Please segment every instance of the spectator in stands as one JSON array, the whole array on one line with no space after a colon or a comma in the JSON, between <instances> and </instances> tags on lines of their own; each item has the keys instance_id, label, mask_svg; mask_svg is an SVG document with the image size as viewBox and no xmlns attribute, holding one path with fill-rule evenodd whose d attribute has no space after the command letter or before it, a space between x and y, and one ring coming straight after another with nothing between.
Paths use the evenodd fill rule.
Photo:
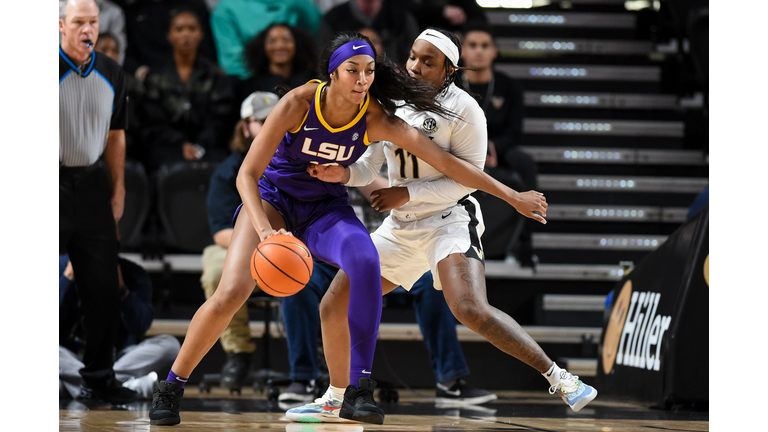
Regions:
<instances>
[{"instance_id":1,"label":"spectator in stands","mask_svg":"<svg viewBox=\"0 0 768 432\"><path fill-rule=\"evenodd\" d=\"M380 35L388 58L397 64L404 65L413 40L419 35L419 28L416 20L412 14L408 12L407 7L396 0L350 0L344 4L338 5L324 15L320 25L319 36L320 43L325 43L336 33L340 31L357 31L364 28L372 29Z\"/></svg>"},{"instance_id":2,"label":"spectator in stands","mask_svg":"<svg viewBox=\"0 0 768 432\"><path fill-rule=\"evenodd\" d=\"M173 49L167 38L168 21L180 10L190 11L198 17L202 32L205 36L200 43L197 54L216 63L216 51L210 29L208 9L203 0L136 0L125 8L128 43L126 51L124 67L127 73L135 76L139 81L143 81L149 71L158 68L164 67L169 58L173 57Z\"/></svg>"},{"instance_id":3,"label":"spectator in stands","mask_svg":"<svg viewBox=\"0 0 768 432\"><path fill-rule=\"evenodd\" d=\"M483 8L474 0L405 0L405 3L416 19L420 28L422 29L430 27L442 28L454 32L461 30L462 26L470 22L487 22Z\"/></svg>"},{"instance_id":4,"label":"spectator in stands","mask_svg":"<svg viewBox=\"0 0 768 432\"><path fill-rule=\"evenodd\" d=\"M180 349L180 342L172 335L160 335L143 339L153 320L151 279L143 268L129 260L118 258L118 268L121 294L120 323L114 347L117 353L117 359L114 364L116 379L125 387L137 392L142 399L151 399L152 385L157 378L157 371L169 368ZM83 367L82 357L85 346L83 342L84 332L82 314L79 305L77 282L68 255L61 255L59 260L59 398L77 397L80 391L81 378L78 371Z\"/></svg>"},{"instance_id":5,"label":"spectator in stands","mask_svg":"<svg viewBox=\"0 0 768 432\"><path fill-rule=\"evenodd\" d=\"M156 170L162 165L182 161L198 161L219 162L227 157L228 151L221 143L226 132L232 103L234 99L232 86L228 77L210 60L198 55L198 47L203 35L198 17L190 10L178 10L172 17L167 37L173 48L172 58L165 66L149 73L146 79L142 110L143 135L142 144L146 146L146 164L150 170Z\"/></svg>"},{"instance_id":6,"label":"spectator in stands","mask_svg":"<svg viewBox=\"0 0 768 432\"><path fill-rule=\"evenodd\" d=\"M113 34L109 33L105 33L101 32L99 36L96 44L94 49L99 52L103 53L112 59L117 63L120 57L121 46L117 38Z\"/></svg>"},{"instance_id":7,"label":"spectator in stands","mask_svg":"<svg viewBox=\"0 0 768 432\"><path fill-rule=\"evenodd\" d=\"M99 8L99 29L101 33L109 33L114 39L118 49L118 55L115 60L118 64L123 65L125 57L125 53L127 45L127 41L125 15L122 8L110 0L94 0Z\"/></svg>"},{"instance_id":8,"label":"spectator in stands","mask_svg":"<svg viewBox=\"0 0 768 432\"><path fill-rule=\"evenodd\" d=\"M315 74L315 55L310 34L302 29L283 23L274 23L269 26L256 37L247 44L243 52L248 68L253 75L240 83L237 100L242 100L250 94L256 91L275 92L278 86L286 86L290 89L303 85L313 78Z\"/></svg>"},{"instance_id":9,"label":"spectator in stands","mask_svg":"<svg viewBox=\"0 0 768 432\"><path fill-rule=\"evenodd\" d=\"M231 143L232 154L218 166L211 179L207 203L209 222L215 244L206 247L202 254L203 272L201 282L206 298L210 298L216 290L221 279L224 262L232 233L232 216L241 202L240 196L236 187L236 179L238 171L253 140L260 130L265 119L278 100L278 95L266 92L256 92L246 97L241 106L241 119L236 125ZM221 385L228 387L241 387L245 382L256 346L250 335L247 306L244 304L236 313L219 339L228 358L221 370Z\"/></svg>"},{"instance_id":10,"label":"spectator in stands","mask_svg":"<svg viewBox=\"0 0 768 432\"><path fill-rule=\"evenodd\" d=\"M520 84L501 73L494 71L493 63L498 54L491 28L482 24L473 24L465 29L464 40L462 46L462 58L468 70L463 71L462 79L465 87L479 96L479 103L485 113L488 126L488 154L486 162L486 168L489 174L505 184L516 183L521 184L520 192L537 189L538 166L531 156L519 149L521 141L524 113L523 90ZM524 266L533 267L537 259L533 253L531 238L531 224L527 221L517 243L513 244L509 260L517 262Z\"/></svg>"},{"instance_id":11,"label":"spectator in stands","mask_svg":"<svg viewBox=\"0 0 768 432\"><path fill-rule=\"evenodd\" d=\"M211 15L211 25L219 56L219 63L226 73L245 79L250 76L243 53L247 43L272 23L285 23L291 26L302 28L315 35L322 15L318 8L309 0L221 0Z\"/></svg>"}]
</instances>

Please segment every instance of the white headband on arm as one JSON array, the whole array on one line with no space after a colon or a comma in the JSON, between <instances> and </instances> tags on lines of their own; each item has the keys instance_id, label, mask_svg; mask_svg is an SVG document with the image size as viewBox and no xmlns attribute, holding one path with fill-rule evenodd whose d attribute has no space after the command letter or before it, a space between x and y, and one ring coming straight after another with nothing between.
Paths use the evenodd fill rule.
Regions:
<instances>
[{"instance_id":1,"label":"white headband on arm","mask_svg":"<svg viewBox=\"0 0 768 432\"><path fill-rule=\"evenodd\" d=\"M440 50L451 62L453 66L458 66L459 54L458 48L451 39L440 32L432 29L426 29L416 39L424 40L430 43Z\"/></svg>"}]
</instances>

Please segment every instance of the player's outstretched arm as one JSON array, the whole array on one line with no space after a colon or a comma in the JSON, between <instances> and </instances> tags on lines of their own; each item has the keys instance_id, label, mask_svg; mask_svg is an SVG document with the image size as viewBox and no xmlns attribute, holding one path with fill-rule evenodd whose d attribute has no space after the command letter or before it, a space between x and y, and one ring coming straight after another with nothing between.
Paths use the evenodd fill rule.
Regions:
<instances>
[{"instance_id":1,"label":"player's outstretched arm","mask_svg":"<svg viewBox=\"0 0 768 432\"><path fill-rule=\"evenodd\" d=\"M390 141L395 142L402 148L428 163L436 169L464 186L485 191L503 200L511 205L519 212L525 216L536 220L542 223L546 223L545 219L547 206L546 200L541 192L531 191L520 193L502 184L475 166L444 151L427 137L398 118L386 115L379 107L377 111L369 109L368 131L371 141Z\"/></svg>"}]
</instances>

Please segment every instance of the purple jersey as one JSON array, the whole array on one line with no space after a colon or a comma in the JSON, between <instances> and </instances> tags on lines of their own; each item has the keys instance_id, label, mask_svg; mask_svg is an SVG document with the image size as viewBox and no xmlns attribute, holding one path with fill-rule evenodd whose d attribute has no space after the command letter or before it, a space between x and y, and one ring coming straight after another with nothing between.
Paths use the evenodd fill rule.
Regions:
<instances>
[{"instance_id":1,"label":"purple jersey","mask_svg":"<svg viewBox=\"0 0 768 432\"><path fill-rule=\"evenodd\" d=\"M348 166L362 156L370 143L366 130L366 112L370 99L369 93L366 95L358 114L349 124L338 128L333 128L325 122L320 111L320 96L327 83L323 82L317 88L313 102L304 120L297 129L286 133L264 173L265 177L280 190L301 201L307 202L316 201L331 197L339 197L347 194L346 187L338 183L326 183L310 176L306 169L310 163L326 164L337 163L343 166Z\"/></svg>"}]
</instances>

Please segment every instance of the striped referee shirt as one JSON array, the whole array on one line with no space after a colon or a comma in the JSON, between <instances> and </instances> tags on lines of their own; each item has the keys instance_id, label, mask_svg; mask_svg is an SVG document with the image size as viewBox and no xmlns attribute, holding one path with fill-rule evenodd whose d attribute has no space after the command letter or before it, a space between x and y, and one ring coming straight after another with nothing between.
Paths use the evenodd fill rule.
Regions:
<instances>
[{"instance_id":1,"label":"striped referee shirt","mask_svg":"<svg viewBox=\"0 0 768 432\"><path fill-rule=\"evenodd\" d=\"M96 162L101 156L106 146L109 130L125 130L127 126L127 101L125 77L120 66L104 54L94 51L82 70L60 47L59 113L60 165L70 167L88 166Z\"/></svg>"}]
</instances>

